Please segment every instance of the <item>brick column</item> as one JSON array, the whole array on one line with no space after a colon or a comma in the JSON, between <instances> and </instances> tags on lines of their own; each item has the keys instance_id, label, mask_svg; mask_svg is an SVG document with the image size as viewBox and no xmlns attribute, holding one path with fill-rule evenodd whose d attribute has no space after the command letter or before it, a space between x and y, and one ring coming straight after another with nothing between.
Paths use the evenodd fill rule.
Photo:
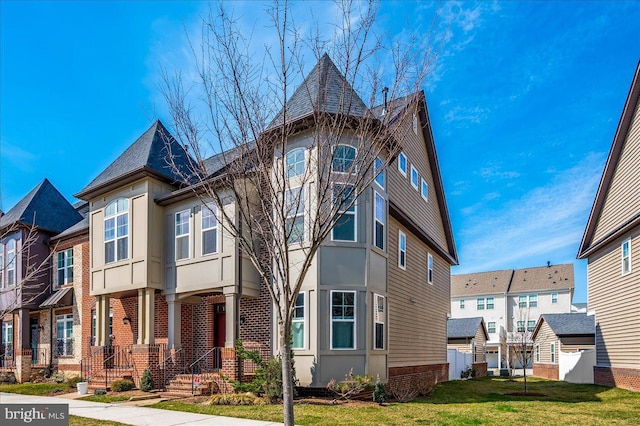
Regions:
<instances>
[{"instance_id":1,"label":"brick column","mask_svg":"<svg viewBox=\"0 0 640 426\"><path fill-rule=\"evenodd\" d=\"M32 349L18 348L15 353L16 363L16 369L15 373L16 379L18 383L22 383L30 381L32 362Z\"/></svg>"},{"instance_id":2,"label":"brick column","mask_svg":"<svg viewBox=\"0 0 640 426\"><path fill-rule=\"evenodd\" d=\"M221 349L221 354L222 364L221 373L227 377L234 380L241 380L240 363L235 353L235 349L227 347Z\"/></svg>"},{"instance_id":3,"label":"brick column","mask_svg":"<svg viewBox=\"0 0 640 426\"><path fill-rule=\"evenodd\" d=\"M157 367L160 361L161 354L161 345L151 344L144 344L140 345L132 345L132 360L134 367L134 376L133 378L135 383L138 388L140 387L140 381L145 369L149 368L155 384L157 386L159 382L158 369Z\"/></svg>"}]
</instances>

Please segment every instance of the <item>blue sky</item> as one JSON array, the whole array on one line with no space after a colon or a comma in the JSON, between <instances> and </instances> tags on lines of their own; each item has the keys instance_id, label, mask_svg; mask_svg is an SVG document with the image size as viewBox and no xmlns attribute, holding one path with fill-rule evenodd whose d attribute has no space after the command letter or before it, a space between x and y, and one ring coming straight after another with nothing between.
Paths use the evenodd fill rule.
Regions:
<instances>
[{"instance_id":1,"label":"blue sky","mask_svg":"<svg viewBox=\"0 0 640 426\"><path fill-rule=\"evenodd\" d=\"M640 2L559 1L547 2L451 2L442 3L441 13L444 42L425 88L454 233L461 263L452 273L482 271L574 262L576 266L576 302L586 302L586 264L575 260L576 253L640 52ZM0 3L0 166L1 208L6 211L46 176L69 199L112 161L157 118L171 122L158 88L160 64L178 69L188 66L185 32L196 34L199 16L207 6L202 2L24 2L4 1ZM431 20L434 5L408 1L381 3L380 28L392 37ZM324 2L294 4L298 23L308 18L310 7L323 30L333 10ZM259 35L266 30L263 12L254 4L235 2L233 7Z\"/></svg>"}]
</instances>

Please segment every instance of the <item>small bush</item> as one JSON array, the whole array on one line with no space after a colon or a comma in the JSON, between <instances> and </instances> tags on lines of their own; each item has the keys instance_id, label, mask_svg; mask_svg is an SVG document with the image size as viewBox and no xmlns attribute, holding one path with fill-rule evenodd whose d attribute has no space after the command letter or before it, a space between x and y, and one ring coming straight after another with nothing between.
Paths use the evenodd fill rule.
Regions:
<instances>
[{"instance_id":1,"label":"small bush","mask_svg":"<svg viewBox=\"0 0 640 426\"><path fill-rule=\"evenodd\" d=\"M461 372L461 379L466 379L475 378L477 374L476 370L471 367L470 367L465 370Z\"/></svg>"},{"instance_id":2,"label":"small bush","mask_svg":"<svg viewBox=\"0 0 640 426\"><path fill-rule=\"evenodd\" d=\"M141 385L140 387L142 391L147 392L151 391L154 387L154 383L153 378L149 369L150 368L148 368L144 370L141 380Z\"/></svg>"},{"instance_id":3,"label":"small bush","mask_svg":"<svg viewBox=\"0 0 640 426\"><path fill-rule=\"evenodd\" d=\"M111 386L111 390L115 392L121 392L130 390L134 388L135 386L134 382L130 380L122 379L124 380L117 380L113 382Z\"/></svg>"},{"instance_id":4,"label":"small bush","mask_svg":"<svg viewBox=\"0 0 640 426\"><path fill-rule=\"evenodd\" d=\"M94 391L94 395L106 395L107 393L106 389L97 389Z\"/></svg>"},{"instance_id":5,"label":"small bush","mask_svg":"<svg viewBox=\"0 0 640 426\"><path fill-rule=\"evenodd\" d=\"M334 393L339 397L336 399L349 400L372 388L372 378L367 375L361 376L353 374L353 369L351 369L349 373L345 375L345 380L341 382L338 382L334 379L331 380L326 388Z\"/></svg>"},{"instance_id":6,"label":"small bush","mask_svg":"<svg viewBox=\"0 0 640 426\"><path fill-rule=\"evenodd\" d=\"M83 382L82 378L79 376L74 376L67 379L66 384L70 387L68 388L74 389L77 387L77 383L82 382Z\"/></svg>"},{"instance_id":7,"label":"small bush","mask_svg":"<svg viewBox=\"0 0 640 426\"><path fill-rule=\"evenodd\" d=\"M269 401L273 403L282 400L283 396L282 362L280 356L267 361L261 372L264 379L264 383L263 387L264 393Z\"/></svg>"},{"instance_id":8,"label":"small bush","mask_svg":"<svg viewBox=\"0 0 640 426\"><path fill-rule=\"evenodd\" d=\"M385 403L388 399L386 391L384 386L380 380L377 376L375 387L373 394L373 401L379 404Z\"/></svg>"},{"instance_id":9,"label":"small bush","mask_svg":"<svg viewBox=\"0 0 640 426\"><path fill-rule=\"evenodd\" d=\"M217 394L212 396L207 402L208 405L231 405L235 406L246 405L263 405L267 402L263 399L258 397L254 394L247 392L249 393L233 394Z\"/></svg>"},{"instance_id":10,"label":"small bush","mask_svg":"<svg viewBox=\"0 0 640 426\"><path fill-rule=\"evenodd\" d=\"M52 374L50 378L50 381L54 383L64 383L66 380L65 374L61 372L57 372L53 374Z\"/></svg>"}]
</instances>

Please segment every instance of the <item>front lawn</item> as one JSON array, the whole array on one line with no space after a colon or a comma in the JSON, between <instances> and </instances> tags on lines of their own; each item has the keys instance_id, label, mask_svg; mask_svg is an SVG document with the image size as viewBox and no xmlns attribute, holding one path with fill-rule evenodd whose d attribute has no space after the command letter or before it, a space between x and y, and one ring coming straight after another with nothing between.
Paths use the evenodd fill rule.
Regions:
<instances>
[{"instance_id":1,"label":"front lawn","mask_svg":"<svg viewBox=\"0 0 640 426\"><path fill-rule=\"evenodd\" d=\"M88 396L80 398L81 400L88 401L104 403L111 403L118 402L127 401L132 397L129 395L88 395Z\"/></svg>"},{"instance_id":2,"label":"front lawn","mask_svg":"<svg viewBox=\"0 0 640 426\"><path fill-rule=\"evenodd\" d=\"M43 395L59 393L67 393L73 390L69 388L69 386L63 383L58 384L44 383L25 383L21 384L10 384L0 385L0 392L14 393L28 395Z\"/></svg>"},{"instance_id":3,"label":"front lawn","mask_svg":"<svg viewBox=\"0 0 640 426\"><path fill-rule=\"evenodd\" d=\"M122 423L111 421L99 420L88 418L71 415L69 417L69 426L125 426L127 425Z\"/></svg>"},{"instance_id":4,"label":"front lawn","mask_svg":"<svg viewBox=\"0 0 640 426\"><path fill-rule=\"evenodd\" d=\"M592 385L578 385L535 378L528 378L530 392L545 395L537 397L507 395L523 391L522 378L514 382L504 378L488 377L466 381L453 381L439 384L430 397L404 404L392 403L387 406L348 404L331 406L307 405L295 405L295 422L302 425L424 424L453 425L467 424L524 425L587 424L592 425L637 424L640 414L640 394L619 389ZM259 406L205 406L177 401L168 401L155 404L149 407L270 421L283 422L281 405Z\"/></svg>"}]
</instances>

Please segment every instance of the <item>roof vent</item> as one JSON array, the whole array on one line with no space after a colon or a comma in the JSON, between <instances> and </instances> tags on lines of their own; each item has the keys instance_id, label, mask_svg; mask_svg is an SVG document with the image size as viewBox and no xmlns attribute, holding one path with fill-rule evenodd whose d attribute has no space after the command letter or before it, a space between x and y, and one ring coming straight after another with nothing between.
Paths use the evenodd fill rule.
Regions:
<instances>
[{"instance_id":1,"label":"roof vent","mask_svg":"<svg viewBox=\"0 0 640 426\"><path fill-rule=\"evenodd\" d=\"M382 90L384 102L384 106L382 115L385 115L387 110L388 102L387 98L388 92L389 91L388 87L383 87Z\"/></svg>"},{"instance_id":2,"label":"roof vent","mask_svg":"<svg viewBox=\"0 0 640 426\"><path fill-rule=\"evenodd\" d=\"M551 266L551 262L549 261L547 261L547 267L550 267Z\"/></svg>"}]
</instances>

